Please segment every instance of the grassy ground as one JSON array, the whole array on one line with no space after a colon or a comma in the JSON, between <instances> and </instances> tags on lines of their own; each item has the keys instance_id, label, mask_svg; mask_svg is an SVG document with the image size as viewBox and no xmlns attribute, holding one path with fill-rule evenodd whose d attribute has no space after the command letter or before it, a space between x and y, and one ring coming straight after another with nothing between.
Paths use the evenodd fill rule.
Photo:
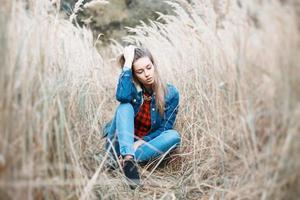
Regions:
<instances>
[{"instance_id":1,"label":"grassy ground","mask_svg":"<svg viewBox=\"0 0 300 200\"><path fill-rule=\"evenodd\" d=\"M299 38L298 19L295 7L297 1L249 1L204 0L175 3L170 3L177 16L160 16L165 23L154 22L150 25L142 25L130 30L136 35L125 37L124 41L145 45L153 52L165 80L175 85L180 90L180 108L175 127L181 134L182 143L178 151L173 154L165 166L148 165L140 168L145 187L133 192L127 186L121 173L105 171L96 154L103 151L104 141L99 133L104 124L111 118L118 103L114 96L119 70L115 64L114 59L122 49L117 43L97 51L95 41L90 30L76 27L68 20L61 19L54 8L46 1L28 1L26 5L19 1L4 1L1 8L1 27L0 107L0 199L297 199L299 195L300 165L297 153L300 149L300 94Z\"/></svg>"}]
</instances>

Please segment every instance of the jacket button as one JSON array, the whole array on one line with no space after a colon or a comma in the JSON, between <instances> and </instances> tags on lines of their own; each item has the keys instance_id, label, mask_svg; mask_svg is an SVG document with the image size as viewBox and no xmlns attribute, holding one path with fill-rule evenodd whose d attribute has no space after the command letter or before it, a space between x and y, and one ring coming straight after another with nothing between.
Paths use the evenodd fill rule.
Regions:
<instances>
[{"instance_id":1,"label":"jacket button","mask_svg":"<svg viewBox=\"0 0 300 200\"><path fill-rule=\"evenodd\" d=\"M136 102L136 99L133 99L133 102Z\"/></svg>"},{"instance_id":2,"label":"jacket button","mask_svg":"<svg viewBox=\"0 0 300 200\"><path fill-rule=\"evenodd\" d=\"M155 108L152 108L153 111L155 111Z\"/></svg>"}]
</instances>

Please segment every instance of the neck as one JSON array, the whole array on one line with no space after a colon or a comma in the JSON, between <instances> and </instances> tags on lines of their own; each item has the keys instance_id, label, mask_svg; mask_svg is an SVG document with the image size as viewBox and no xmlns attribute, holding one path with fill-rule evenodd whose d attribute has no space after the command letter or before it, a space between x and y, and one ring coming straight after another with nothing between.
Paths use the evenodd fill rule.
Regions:
<instances>
[{"instance_id":1,"label":"neck","mask_svg":"<svg viewBox=\"0 0 300 200\"><path fill-rule=\"evenodd\" d=\"M145 85L143 86L145 91L150 94L152 94L152 85Z\"/></svg>"}]
</instances>

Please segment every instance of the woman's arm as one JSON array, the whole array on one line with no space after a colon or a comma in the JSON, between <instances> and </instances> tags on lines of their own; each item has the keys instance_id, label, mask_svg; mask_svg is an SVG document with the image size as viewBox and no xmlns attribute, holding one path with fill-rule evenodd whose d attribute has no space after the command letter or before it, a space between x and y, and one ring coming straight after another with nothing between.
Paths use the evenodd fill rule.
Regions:
<instances>
[{"instance_id":1,"label":"woman's arm","mask_svg":"<svg viewBox=\"0 0 300 200\"><path fill-rule=\"evenodd\" d=\"M124 66L123 67L122 72L119 77L116 93L116 99L122 103L128 103L131 101L133 92L134 92L135 86L132 80L133 79L132 74L132 64L134 56L134 46L128 46L124 48L124 53L123 53L125 60Z\"/></svg>"},{"instance_id":2,"label":"woman's arm","mask_svg":"<svg viewBox=\"0 0 300 200\"><path fill-rule=\"evenodd\" d=\"M135 86L132 80L132 70L130 69L124 69L123 67L123 70L119 78L116 93L116 98L119 102L124 103L128 103L131 101L133 92L134 92Z\"/></svg>"}]
</instances>

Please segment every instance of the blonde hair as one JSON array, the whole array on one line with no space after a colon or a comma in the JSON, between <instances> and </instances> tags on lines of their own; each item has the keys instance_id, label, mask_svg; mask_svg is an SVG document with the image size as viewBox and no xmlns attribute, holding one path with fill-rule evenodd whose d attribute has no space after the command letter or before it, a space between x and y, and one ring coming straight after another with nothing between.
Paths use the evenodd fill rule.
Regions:
<instances>
[{"instance_id":1,"label":"blonde hair","mask_svg":"<svg viewBox=\"0 0 300 200\"><path fill-rule=\"evenodd\" d=\"M159 113L162 118L164 114L165 104L165 100L164 98L167 91L166 87L167 88L165 83L163 82L157 69L157 65L152 55L148 49L140 47L136 47L134 52L134 56L133 63L140 58L144 57L148 57L151 61L154 67L154 82L152 85L152 89L155 94L156 108L159 112ZM123 54L118 57L117 62L118 60L118 64L121 68L124 66L125 60L124 56ZM133 74L133 81L142 88L142 83L136 78L134 71Z\"/></svg>"}]
</instances>

